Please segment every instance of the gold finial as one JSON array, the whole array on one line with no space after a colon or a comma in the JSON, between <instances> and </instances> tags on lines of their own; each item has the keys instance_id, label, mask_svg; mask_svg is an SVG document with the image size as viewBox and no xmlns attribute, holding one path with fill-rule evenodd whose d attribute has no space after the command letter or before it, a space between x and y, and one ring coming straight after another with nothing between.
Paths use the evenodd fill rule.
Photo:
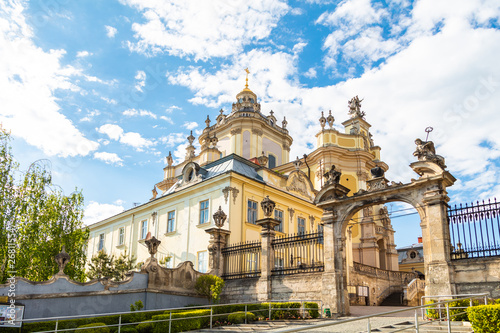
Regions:
<instances>
[{"instance_id":1,"label":"gold finial","mask_svg":"<svg viewBox=\"0 0 500 333\"><path fill-rule=\"evenodd\" d=\"M245 69L246 75L246 81L245 88L248 89L248 75L250 72L248 68Z\"/></svg>"}]
</instances>

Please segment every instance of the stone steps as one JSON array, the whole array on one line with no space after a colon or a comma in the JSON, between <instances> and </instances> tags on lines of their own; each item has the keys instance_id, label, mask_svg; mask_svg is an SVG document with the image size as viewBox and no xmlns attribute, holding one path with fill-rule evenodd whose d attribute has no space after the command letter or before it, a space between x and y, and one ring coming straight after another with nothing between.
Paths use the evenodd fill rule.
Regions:
<instances>
[{"instance_id":1,"label":"stone steps","mask_svg":"<svg viewBox=\"0 0 500 333\"><path fill-rule=\"evenodd\" d=\"M425 322L419 322L419 332L432 333L440 333L447 332L448 327L446 322L437 322L433 323ZM401 331L403 332L412 330L416 329L415 328L414 322L404 321L404 322L383 326L378 328L372 329L372 332L387 332L398 329L409 328L406 330ZM459 333L464 332L464 333L473 332L472 328L469 322L451 322L451 332L455 332Z\"/></svg>"},{"instance_id":2,"label":"stone steps","mask_svg":"<svg viewBox=\"0 0 500 333\"><path fill-rule=\"evenodd\" d=\"M189 332L196 333L232 333L251 332L258 331L271 330L288 327L300 325L300 326L307 325L314 325L324 320L318 319L313 320L285 320L263 321L259 321L249 324L236 324L225 326L215 327L211 329L203 329Z\"/></svg>"}]
</instances>

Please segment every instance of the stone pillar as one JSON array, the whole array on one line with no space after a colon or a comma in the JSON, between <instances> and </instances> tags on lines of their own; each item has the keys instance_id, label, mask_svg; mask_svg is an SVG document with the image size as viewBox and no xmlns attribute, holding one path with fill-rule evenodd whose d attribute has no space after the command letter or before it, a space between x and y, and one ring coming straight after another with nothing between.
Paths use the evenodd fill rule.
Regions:
<instances>
[{"instance_id":1,"label":"stone pillar","mask_svg":"<svg viewBox=\"0 0 500 333\"><path fill-rule=\"evenodd\" d=\"M456 287L454 281L454 270L451 261L451 245L449 227L447 217L447 204L448 198L445 190L441 190L441 186L438 185L425 192L423 202L424 202L425 218L421 225L422 229L424 256L425 254L426 295L449 295L456 294Z\"/></svg>"},{"instance_id":2,"label":"stone pillar","mask_svg":"<svg viewBox=\"0 0 500 333\"><path fill-rule=\"evenodd\" d=\"M209 254L209 273L213 275L222 276L224 272L224 261L222 255L222 250L226 245L227 238L231 232L227 230L220 229L216 227L205 230L211 236L209 242L208 248Z\"/></svg>"},{"instance_id":3,"label":"stone pillar","mask_svg":"<svg viewBox=\"0 0 500 333\"><path fill-rule=\"evenodd\" d=\"M275 227L280 224L280 221L272 218L264 218L266 219L257 220L256 224L262 226L261 237L261 244L262 248L261 259L261 276L259 281L258 294L258 300L260 301L272 299L272 283L271 285L272 270L274 267L274 252L272 247L272 243L275 238Z\"/></svg>"}]
</instances>

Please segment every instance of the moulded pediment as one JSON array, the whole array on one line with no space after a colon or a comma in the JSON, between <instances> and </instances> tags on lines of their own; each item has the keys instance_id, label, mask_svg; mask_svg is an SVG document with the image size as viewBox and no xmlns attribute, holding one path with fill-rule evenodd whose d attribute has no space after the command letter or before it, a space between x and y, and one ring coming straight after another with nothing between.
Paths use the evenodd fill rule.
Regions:
<instances>
[{"instance_id":1,"label":"moulded pediment","mask_svg":"<svg viewBox=\"0 0 500 333\"><path fill-rule=\"evenodd\" d=\"M299 170L295 170L289 174L288 179L285 186L286 190L295 193L308 199L313 201L316 195L317 191L315 191L312 184L310 180L304 172Z\"/></svg>"}]
</instances>

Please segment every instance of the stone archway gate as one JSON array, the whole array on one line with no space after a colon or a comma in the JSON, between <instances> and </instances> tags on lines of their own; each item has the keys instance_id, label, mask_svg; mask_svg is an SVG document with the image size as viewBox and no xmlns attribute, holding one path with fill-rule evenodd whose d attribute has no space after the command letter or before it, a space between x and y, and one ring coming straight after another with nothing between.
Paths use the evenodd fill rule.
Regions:
<instances>
[{"instance_id":1,"label":"stone archway gate","mask_svg":"<svg viewBox=\"0 0 500 333\"><path fill-rule=\"evenodd\" d=\"M338 172L332 168L331 175L327 175L328 181L315 198L316 205L324 210L322 221L324 225L324 261L325 265L322 280L322 298L324 303L331 308L332 312L344 314L349 313L349 301L347 287L346 242L346 229L350 220L356 212L368 206L396 201L404 202L413 206L420 216L425 257L426 295L445 295L456 294L456 289L450 253L451 244L447 216L447 206L448 198L446 188L452 185L456 180L449 172L445 170L444 159L435 154L417 155L420 160L409 165L420 177L406 184L390 182L385 178L381 169L371 171L375 178L367 181L367 189L359 191L352 196L347 197L348 189L338 183Z\"/></svg>"}]
</instances>

